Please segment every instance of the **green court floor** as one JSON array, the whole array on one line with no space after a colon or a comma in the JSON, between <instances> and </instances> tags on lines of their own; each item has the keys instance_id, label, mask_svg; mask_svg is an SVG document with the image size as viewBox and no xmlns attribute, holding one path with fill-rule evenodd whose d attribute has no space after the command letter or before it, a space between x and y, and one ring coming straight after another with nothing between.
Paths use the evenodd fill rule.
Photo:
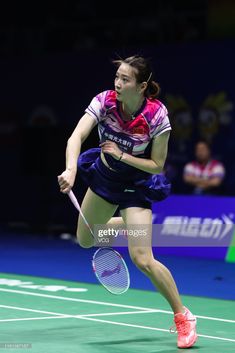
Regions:
<instances>
[{"instance_id":1,"label":"green court floor","mask_svg":"<svg viewBox=\"0 0 235 353\"><path fill-rule=\"evenodd\" d=\"M132 352L157 353L155 352L170 353L183 351L176 348L176 334L169 333L169 328L173 325L172 320L173 316L168 304L157 292L130 289L125 294L118 296L113 295L108 292L100 285L72 282L12 274L0 273L0 351L24 352L41 353L127 353ZM192 352L213 353L235 352L235 302L196 297L182 296L184 305L188 306L197 317L199 338Z\"/></svg>"}]
</instances>

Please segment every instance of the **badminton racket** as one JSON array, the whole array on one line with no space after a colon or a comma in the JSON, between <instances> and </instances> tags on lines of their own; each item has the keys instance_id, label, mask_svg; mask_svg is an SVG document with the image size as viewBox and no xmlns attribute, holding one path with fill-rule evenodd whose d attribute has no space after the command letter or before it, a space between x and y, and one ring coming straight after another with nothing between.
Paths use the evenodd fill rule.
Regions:
<instances>
[{"instance_id":1,"label":"badminton racket","mask_svg":"<svg viewBox=\"0 0 235 353\"><path fill-rule=\"evenodd\" d=\"M113 294L122 294L127 291L130 285L130 277L128 268L121 254L112 248L110 247L103 247L96 250L93 256L92 261L92 267L97 279L103 286L106 289ZM68 195L73 204L78 211L89 230L94 239L96 239L93 232L81 209L81 208L72 190L68 194Z\"/></svg>"}]
</instances>

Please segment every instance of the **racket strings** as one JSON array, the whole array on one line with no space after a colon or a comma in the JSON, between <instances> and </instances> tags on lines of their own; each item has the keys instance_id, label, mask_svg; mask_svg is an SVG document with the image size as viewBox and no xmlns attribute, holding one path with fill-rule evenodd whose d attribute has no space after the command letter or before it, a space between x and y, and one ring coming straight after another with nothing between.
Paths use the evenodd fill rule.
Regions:
<instances>
[{"instance_id":1,"label":"racket strings","mask_svg":"<svg viewBox=\"0 0 235 353\"><path fill-rule=\"evenodd\" d=\"M94 253L92 263L94 272L97 278L104 287L110 292L114 294L121 294L127 291L130 285L130 278L128 269L123 258L118 252L111 248L100 248ZM85 223L89 229L94 238L94 235L92 230L84 215L78 202L72 190L68 194L70 199L76 208L79 212Z\"/></svg>"},{"instance_id":2,"label":"racket strings","mask_svg":"<svg viewBox=\"0 0 235 353\"><path fill-rule=\"evenodd\" d=\"M99 249L102 251L99 251L93 260L93 267L99 281L111 292L115 294L120 294L127 290L129 286L129 274L126 266L121 256L116 252L109 249Z\"/></svg>"}]
</instances>

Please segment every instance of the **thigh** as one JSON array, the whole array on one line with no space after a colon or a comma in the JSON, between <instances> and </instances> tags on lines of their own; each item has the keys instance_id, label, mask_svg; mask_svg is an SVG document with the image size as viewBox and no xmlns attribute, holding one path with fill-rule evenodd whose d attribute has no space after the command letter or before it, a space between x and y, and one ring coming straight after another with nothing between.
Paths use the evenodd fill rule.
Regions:
<instances>
[{"instance_id":1,"label":"thigh","mask_svg":"<svg viewBox=\"0 0 235 353\"><path fill-rule=\"evenodd\" d=\"M87 191L82 203L81 209L92 230L96 224L106 224L114 214L118 206L110 203L105 200L96 194L89 188ZM80 215L79 214L78 220L77 233L78 239L81 245L87 247L92 246L94 242L90 231Z\"/></svg>"},{"instance_id":2,"label":"thigh","mask_svg":"<svg viewBox=\"0 0 235 353\"><path fill-rule=\"evenodd\" d=\"M125 223L127 228L128 238L128 247L131 258L134 259L139 256L143 255L148 257L148 256L152 257L152 210L138 207L131 207L120 211L122 217Z\"/></svg>"},{"instance_id":3,"label":"thigh","mask_svg":"<svg viewBox=\"0 0 235 353\"><path fill-rule=\"evenodd\" d=\"M120 210L120 213L126 225L127 224L134 224L138 225L145 224L152 224L152 210L148 208L136 207L128 207L128 208Z\"/></svg>"}]
</instances>

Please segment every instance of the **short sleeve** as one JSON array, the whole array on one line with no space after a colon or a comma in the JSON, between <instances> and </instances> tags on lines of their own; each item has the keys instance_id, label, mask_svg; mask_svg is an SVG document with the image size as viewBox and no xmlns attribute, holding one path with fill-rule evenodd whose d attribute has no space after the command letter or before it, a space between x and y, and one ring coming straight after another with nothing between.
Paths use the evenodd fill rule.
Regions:
<instances>
[{"instance_id":1,"label":"short sleeve","mask_svg":"<svg viewBox=\"0 0 235 353\"><path fill-rule=\"evenodd\" d=\"M97 124L98 123L101 121L104 114L104 107L106 92L101 92L93 98L89 105L85 110L86 114L87 113L96 120Z\"/></svg>"},{"instance_id":2,"label":"short sleeve","mask_svg":"<svg viewBox=\"0 0 235 353\"><path fill-rule=\"evenodd\" d=\"M222 179L225 177L225 169L222 163L218 162L217 162L213 169L213 172L212 177L218 177Z\"/></svg>"},{"instance_id":3,"label":"short sleeve","mask_svg":"<svg viewBox=\"0 0 235 353\"><path fill-rule=\"evenodd\" d=\"M195 169L193 164L192 163L188 163L184 166L183 171L183 175L188 176L190 175L191 176L195 174Z\"/></svg>"},{"instance_id":4,"label":"short sleeve","mask_svg":"<svg viewBox=\"0 0 235 353\"><path fill-rule=\"evenodd\" d=\"M163 133L172 129L171 126L170 121L168 116L168 112L165 106L161 103L154 116L151 122L150 127L150 136L153 138L155 138Z\"/></svg>"}]
</instances>

